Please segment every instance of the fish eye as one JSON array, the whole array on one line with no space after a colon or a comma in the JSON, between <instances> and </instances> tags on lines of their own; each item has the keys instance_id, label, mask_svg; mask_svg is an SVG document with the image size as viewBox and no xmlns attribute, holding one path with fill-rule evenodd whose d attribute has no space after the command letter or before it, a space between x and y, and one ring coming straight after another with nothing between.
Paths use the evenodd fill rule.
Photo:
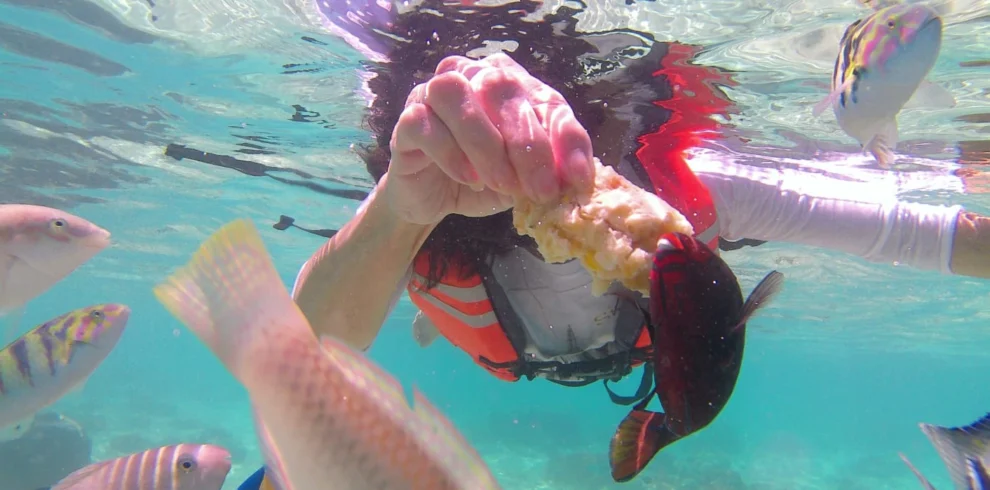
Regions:
<instances>
[{"instance_id":1,"label":"fish eye","mask_svg":"<svg viewBox=\"0 0 990 490\"><path fill-rule=\"evenodd\" d=\"M891 20L887 22L887 26L890 28L894 28L896 25L895 21Z\"/></svg>"},{"instance_id":2,"label":"fish eye","mask_svg":"<svg viewBox=\"0 0 990 490\"><path fill-rule=\"evenodd\" d=\"M95 320L99 321L104 319L105 316L102 310L94 310L90 312L90 317Z\"/></svg>"},{"instance_id":3,"label":"fish eye","mask_svg":"<svg viewBox=\"0 0 990 490\"><path fill-rule=\"evenodd\" d=\"M61 218L55 218L50 221L50 227L56 230L61 230L65 228L67 224L65 220Z\"/></svg>"},{"instance_id":4,"label":"fish eye","mask_svg":"<svg viewBox=\"0 0 990 490\"><path fill-rule=\"evenodd\" d=\"M176 464L178 469L187 472L191 472L196 468L196 464L195 460L191 457L187 455L181 455Z\"/></svg>"}]
</instances>

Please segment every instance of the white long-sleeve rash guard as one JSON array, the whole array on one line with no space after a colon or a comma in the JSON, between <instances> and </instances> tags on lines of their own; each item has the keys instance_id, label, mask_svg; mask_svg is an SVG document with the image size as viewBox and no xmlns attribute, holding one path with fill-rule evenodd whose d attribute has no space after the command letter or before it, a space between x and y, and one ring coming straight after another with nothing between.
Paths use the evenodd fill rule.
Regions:
<instances>
[{"instance_id":1,"label":"white long-sleeve rash guard","mask_svg":"<svg viewBox=\"0 0 990 490\"><path fill-rule=\"evenodd\" d=\"M962 179L948 172L898 172L871 170L849 164L859 156L831 162L786 161L704 149L692 151L689 165L711 192L720 221L720 235L727 240L752 239L796 243L847 252L875 262L898 262L918 268L948 273L954 232L961 206L948 207L901 201L899 195L910 192L932 190L962 192Z\"/></svg>"}]
</instances>

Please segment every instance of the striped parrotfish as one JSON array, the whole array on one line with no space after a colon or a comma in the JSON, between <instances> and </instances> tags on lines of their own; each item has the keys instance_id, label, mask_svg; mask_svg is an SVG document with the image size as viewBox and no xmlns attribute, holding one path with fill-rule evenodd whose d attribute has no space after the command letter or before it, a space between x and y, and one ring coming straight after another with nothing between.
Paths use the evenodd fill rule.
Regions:
<instances>
[{"instance_id":1,"label":"striped parrotfish","mask_svg":"<svg viewBox=\"0 0 990 490\"><path fill-rule=\"evenodd\" d=\"M830 104L841 129L860 143L865 151L869 151L883 168L888 168L895 160L893 151L898 141L897 115L918 91L924 91L933 105L941 107L955 105L954 97L945 90L924 80L935 64L941 47L943 23L938 13L931 7L921 4L892 4L880 1L872 14L849 25L842 38L838 55L835 62L830 92L812 111L817 118Z\"/></svg>"},{"instance_id":2,"label":"striped parrotfish","mask_svg":"<svg viewBox=\"0 0 990 490\"><path fill-rule=\"evenodd\" d=\"M110 244L110 233L89 221L61 210L41 206L14 204L0 204L0 315L18 310L28 302L46 291Z\"/></svg>"},{"instance_id":3,"label":"striped parrotfish","mask_svg":"<svg viewBox=\"0 0 990 490\"><path fill-rule=\"evenodd\" d=\"M371 490L492 490L500 488L484 462L452 424L413 387L413 409L400 384L366 357L343 342L330 337L319 339L285 288L256 229L249 221L239 220L226 225L204 242L188 264L153 289L157 298L175 316L192 330L214 353L248 392L266 467L265 477L279 490Z\"/></svg>"},{"instance_id":4,"label":"striped parrotfish","mask_svg":"<svg viewBox=\"0 0 990 490\"><path fill-rule=\"evenodd\" d=\"M0 429L22 421L55 402L69 392L79 387L99 365L116 345L128 321L130 310L127 306L119 304L104 304L79 309L60 316L38 326L15 340L0 351Z\"/></svg>"},{"instance_id":5,"label":"striped parrotfish","mask_svg":"<svg viewBox=\"0 0 990 490\"><path fill-rule=\"evenodd\" d=\"M178 444L154 449L88 465L74 472L57 483L51 490L220 490L231 468L231 455L224 447L205 444Z\"/></svg>"},{"instance_id":6,"label":"striped parrotfish","mask_svg":"<svg viewBox=\"0 0 990 490\"><path fill-rule=\"evenodd\" d=\"M961 427L945 427L928 424L920 424L921 430L931 441L947 468L956 489L967 490L990 490L990 472L987 467L990 462L990 414L986 414L970 425ZM933 485L923 475L908 459L904 454L900 454L901 458L918 479L926 490L935 490Z\"/></svg>"}]
</instances>

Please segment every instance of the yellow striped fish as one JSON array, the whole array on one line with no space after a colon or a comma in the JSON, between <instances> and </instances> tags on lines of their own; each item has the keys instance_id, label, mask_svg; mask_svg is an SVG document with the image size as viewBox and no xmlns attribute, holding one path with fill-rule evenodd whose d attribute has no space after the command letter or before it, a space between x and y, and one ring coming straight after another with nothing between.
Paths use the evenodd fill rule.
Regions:
<instances>
[{"instance_id":1,"label":"yellow striped fish","mask_svg":"<svg viewBox=\"0 0 990 490\"><path fill-rule=\"evenodd\" d=\"M893 150L898 142L897 114L921 87L933 94L939 106L956 104L953 97L944 90L924 80L933 67L941 47L943 23L938 13L930 7L920 4L904 4L888 6L884 1L876 4L880 8L870 15L851 24L844 33L835 63L830 94L814 108L813 113L817 118L830 104L840 127L844 132L855 139L876 158L881 167L888 168L895 160Z\"/></svg>"},{"instance_id":2,"label":"yellow striped fish","mask_svg":"<svg viewBox=\"0 0 990 490\"><path fill-rule=\"evenodd\" d=\"M206 444L179 444L149 450L89 465L70 474L54 486L51 490L220 490L231 468L231 455L225 448Z\"/></svg>"},{"instance_id":3,"label":"yellow striped fish","mask_svg":"<svg viewBox=\"0 0 990 490\"><path fill-rule=\"evenodd\" d=\"M175 316L188 326L212 351L248 391L255 418L259 442L265 456L265 478L281 490L496 490L500 487L481 458L453 426L418 390L412 389L412 408L400 383L362 354L330 336L318 339L283 284L256 229L249 221L239 220L224 226L203 244L188 264L155 288L156 297Z\"/></svg>"},{"instance_id":4,"label":"yellow striped fish","mask_svg":"<svg viewBox=\"0 0 990 490\"><path fill-rule=\"evenodd\" d=\"M0 350L0 429L29 418L39 410L52 404L86 380L116 345L128 321L130 310L127 306L119 304L103 304L80 309L62 315L36 327Z\"/></svg>"}]
</instances>

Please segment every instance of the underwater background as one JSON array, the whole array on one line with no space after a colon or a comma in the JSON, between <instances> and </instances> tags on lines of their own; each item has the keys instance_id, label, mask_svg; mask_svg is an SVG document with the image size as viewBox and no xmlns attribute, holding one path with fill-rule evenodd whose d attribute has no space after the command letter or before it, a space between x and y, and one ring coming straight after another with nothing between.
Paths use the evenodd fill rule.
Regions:
<instances>
[{"instance_id":1,"label":"underwater background","mask_svg":"<svg viewBox=\"0 0 990 490\"><path fill-rule=\"evenodd\" d=\"M0 202L41 204L65 209L112 231L114 244L27 307L24 329L70 310L102 302L127 303L133 312L124 338L84 387L51 408L79 422L94 441L94 461L179 441L223 444L233 453L234 467L224 489L233 489L261 464L244 390L212 355L154 299L150 288L184 262L206 237L232 218L248 217L258 225L287 286L323 239L293 228L281 232L271 227L284 214L307 228L339 228L355 213L359 200L327 194L326 188L359 196L373 185L350 145L371 141L360 121L364 102L356 93L361 56L328 33L308 0L0 0ZM707 429L662 451L638 479L622 485L611 482L607 457L608 441L629 408L610 403L601 384L570 390L542 380L507 383L492 377L444 340L420 349L410 333L415 309L404 296L368 355L408 386L416 385L472 442L506 489L909 489L921 487L896 454L902 451L939 489L952 487L946 469L916 424L966 425L990 410L986 373L990 373L990 282L865 261L849 255L772 242L724 254L746 293L772 268L787 275L785 291L749 325L745 361L733 397L720 417ZM836 159L860 149L829 117L814 119L810 109L826 92L839 38L848 24L866 12L856 1L663 0L630 7L590 9L583 29L595 30L627 25L669 40L709 46L696 62L732 70L736 85L724 89L739 109L729 122L755 148L774 145L799 155ZM956 1L946 21L942 53L929 79L951 90L959 103L952 109L906 109L900 117L901 152L950 160L961 146L989 138L990 5L982 1ZM165 155L171 144L259 163L267 177ZM990 214L990 196L926 189L899 197L934 204L961 204L971 211ZM615 388L631 394L640 379L635 373Z\"/></svg>"}]
</instances>

